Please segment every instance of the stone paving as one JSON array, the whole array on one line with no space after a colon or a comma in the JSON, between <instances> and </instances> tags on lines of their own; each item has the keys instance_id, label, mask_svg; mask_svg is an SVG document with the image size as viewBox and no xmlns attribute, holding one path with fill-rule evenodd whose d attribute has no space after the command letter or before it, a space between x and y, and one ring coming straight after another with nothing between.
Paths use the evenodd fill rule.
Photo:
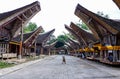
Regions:
<instances>
[{"instance_id":1,"label":"stone paving","mask_svg":"<svg viewBox=\"0 0 120 79\"><path fill-rule=\"evenodd\" d=\"M66 58L67 64L62 64L62 56L60 55L55 55L57 56L52 56L44 58L41 62L40 60L39 62L32 65L27 66L21 69L10 73L2 76L0 76L0 79L120 79L120 68L114 68L106 66L101 65L103 64L98 64L96 63L91 61L85 60L78 58L70 56L65 56Z\"/></svg>"}]
</instances>

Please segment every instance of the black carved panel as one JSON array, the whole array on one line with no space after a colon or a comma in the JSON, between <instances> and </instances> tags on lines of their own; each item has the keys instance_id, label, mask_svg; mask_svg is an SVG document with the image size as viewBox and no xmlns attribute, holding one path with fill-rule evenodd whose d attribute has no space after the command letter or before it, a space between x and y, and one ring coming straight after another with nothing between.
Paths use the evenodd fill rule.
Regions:
<instances>
[{"instance_id":1,"label":"black carved panel","mask_svg":"<svg viewBox=\"0 0 120 79\"><path fill-rule=\"evenodd\" d=\"M7 29L1 28L0 31L0 41L3 42L1 41L6 41L6 42L10 40L11 38L9 31L5 30Z\"/></svg>"}]
</instances>

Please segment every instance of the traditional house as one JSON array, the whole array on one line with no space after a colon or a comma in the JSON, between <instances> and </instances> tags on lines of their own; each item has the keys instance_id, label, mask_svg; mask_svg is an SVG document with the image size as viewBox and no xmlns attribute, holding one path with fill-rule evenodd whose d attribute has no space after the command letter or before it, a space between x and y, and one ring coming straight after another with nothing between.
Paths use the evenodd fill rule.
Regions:
<instances>
[{"instance_id":1,"label":"traditional house","mask_svg":"<svg viewBox=\"0 0 120 79\"><path fill-rule=\"evenodd\" d=\"M100 47L98 46L100 50L100 59L101 57L100 61L105 63L112 64L120 64L120 40L119 42L120 36L120 22L110 19L105 18L98 15L90 11L89 11L83 7L79 4L78 4L75 11L75 15L79 16L78 17L82 19L82 20L89 28L93 33L96 39L100 42L101 46ZM111 57L111 59L108 58Z\"/></svg>"},{"instance_id":2,"label":"traditional house","mask_svg":"<svg viewBox=\"0 0 120 79\"><path fill-rule=\"evenodd\" d=\"M88 32L83 29L82 29L78 26L71 22L70 28L71 27L78 35L79 36L80 36L83 41L85 45L85 46L89 46L89 44L95 42L96 40L92 33Z\"/></svg>"},{"instance_id":3,"label":"traditional house","mask_svg":"<svg viewBox=\"0 0 120 79\"><path fill-rule=\"evenodd\" d=\"M38 36L36 40L37 50L36 48L37 54L38 55L46 53L43 51L45 51L44 47L49 39L49 38L53 33L55 30L54 28L53 30L52 30L48 32L43 33Z\"/></svg>"},{"instance_id":4,"label":"traditional house","mask_svg":"<svg viewBox=\"0 0 120 79\"><path fill-rule=\"evenodd\" d=\"M4 55L5 55L4 57L6 57L6 54L6 53L10 53L9 50L9 43L13 43L14 42L10 42L12 38L17 37L15 36L19 35L20 32L23 28L33 16L41 10L40 5L38 1L34 2L33 3L17 9L15 10L3 13L0 14L0 53L3 58L3 56ZM9 55L7 55L7 56L11 56Z\"/></svg>"},{"instance_id":5,"label":"traditional house","mask_svg":"<svg viewBox=\"0 0 120 79\"><path fill-rule=\"evenodd\" d=\"M80 45L78 41L76 40L74 40L70 38L68 38L68 42L73 49L75 53L74 54L74 55L78 55L80 52Z\"/></svg>"},{"instance_id":6,"label":"traditional house","mask_svg":"<svg viewBox=\"0 0 120 79\"><path fill-rule=\"evenodd\" d=\"M68 54L71 55L75 54L74 53L74 48L67 42L66 41L64 46L66 46Z\"/></svg>"},{"instance_id":7,"label":"traditional house","mask_svg":"<svg viewBox=\"0 0 120 79\"><path fill-rule=\"evenodd\" d=\"M27 55L35 55L36 53L36 38L38 37L39 33L41 33L43 30L41 26L39 27L34 31L29 33L27 33L23 34L22 48L21 56L22 54L22 56ZM20 47L21 35L16 36L18 37L13 38L11 42L14 42L8 46L10 46L10 48L9 52L12 52L17 54L18 55L19 55ZM13 51L13 49L14 49L14 50Z\"/></svg>"},{"instance_id":8,"label":"traditional house","mask_svg":"<svg viewBox=\"0 0 120 79\"><path fill-rule=\"evenodd\" d=\"M66 25L65 24L65 28L77 39L79 43L81 48L82 48L83 42L81 39L81 37L79 37L77 33L70 27Z\"/></svg>"},{"instance_id":9,"label":"traditional house","mask_svg":"<svg viewBox=\"0 0 120 79\"><path fill-rule=\"evenodd\" d=\"M74 53L79 52L84 53L83 49L84 47L84 43L82 39L72 28L67 26L66 24L65 27L78 41L79 43L79 49L75 49L71 51L72 54L76 54Z\"/></svg>"},{"instance_id":10,"label":"traditional house","mask_svg":"<svg viewBox=\"0 0 120 79\"><path fill-rule=\"evenodd\" d=\"M97 42L97 41L94 36L89 30L89 32L81 28L79 27L81 26L78 26L71 22L71 25L70 26L78 35L79 36L81 37L84 43L82 50L83 49L84 50L86 57L91 59L91 56L93 59L96 55L98 58L99 54L99 53L95 51L97 50L92 47L93 45L93 43Z\"/></svg>"},{"instance_id":11,"label":"traditional house","mask_svg":"<svg viewBox=\"0 0 120 79\"><path fill-rule=\"evenodd\" d=\"M55 45L56 45L56 41L54 42L53 43L44 45L44 51L45 53L43 54L50 55L56 54L56 50Z\"/></svg>"},{"instance_id":12,"label":"traditional house","mask_svg":"<svg viewBox=\"0 0 120 79\"><path fill-rule=\"evenodd\" d=\"M72 47L74 44L75 47L73 48L78 49L80 48L80 45L78 41L76 40L74 40L68 37L68 42L72 44Z\"/></svg>"}]
</instances>

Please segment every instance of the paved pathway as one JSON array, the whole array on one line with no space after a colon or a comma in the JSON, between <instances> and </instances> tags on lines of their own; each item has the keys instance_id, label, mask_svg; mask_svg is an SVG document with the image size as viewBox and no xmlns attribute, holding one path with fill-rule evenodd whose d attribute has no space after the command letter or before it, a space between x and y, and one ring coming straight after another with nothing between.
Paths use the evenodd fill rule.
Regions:
<instances>
[{"instance_id":1,"label":"paved pathway","mask_svg":"<svg viewBox=\"0 0 120 79\"><path fill-rule=\"evenodd\" d=\"M41 61L32 65L28 66L16 71L10 73L2 76L0 76L0 79L120 79L120 68L115 68L103 66L102 64L98 64L90 61L85 60L70 56L65 56L66 58L67 64L62 64L62 56L58 55L60 56L55 55L57 56L53 56L47 57ZM111 71L113 72L110 72Z\"/></svg>"}]
</instances>

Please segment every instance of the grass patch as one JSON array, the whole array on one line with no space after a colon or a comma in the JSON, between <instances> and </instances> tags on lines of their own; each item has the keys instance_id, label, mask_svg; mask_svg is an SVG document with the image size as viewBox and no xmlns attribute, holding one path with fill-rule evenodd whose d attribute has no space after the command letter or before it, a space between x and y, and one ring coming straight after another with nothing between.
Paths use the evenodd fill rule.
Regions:
<instances>
[{"instance_id":1,"label":"grass patch","mask_svg":"<svg viewBox=\"0 0 120 79\"><path fill-rule=\"evenodd\" d=\"M13 63L9 63L0 61L0 68L5 68L10 67L14 65Z\"/></svg>"}]
</instances>

